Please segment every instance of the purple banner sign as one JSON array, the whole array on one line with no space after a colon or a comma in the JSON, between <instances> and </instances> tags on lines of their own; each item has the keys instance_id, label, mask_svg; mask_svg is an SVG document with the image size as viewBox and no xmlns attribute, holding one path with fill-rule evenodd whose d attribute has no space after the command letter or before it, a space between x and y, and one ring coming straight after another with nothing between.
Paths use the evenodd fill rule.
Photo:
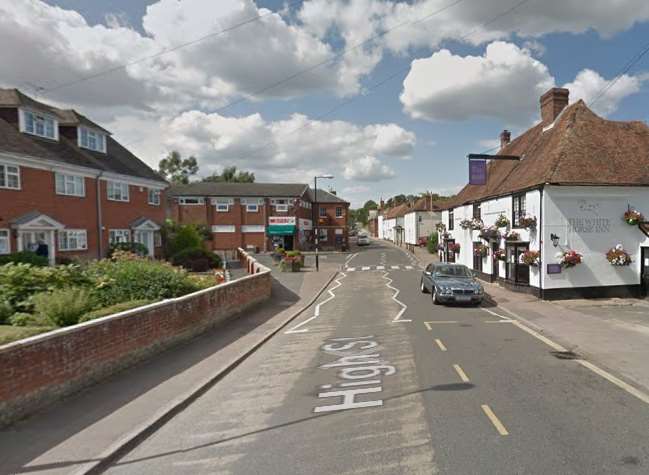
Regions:
<instances>
[{"instance_id":1,"label":"purple banner sign","mask_svg":"<svg viewBox=\"0 0 649 475\"><path fill-rule=\"evenodd\" d=\"M474 185L485 185L487 182L487 164L486 160L469 160L469 184Z\"/></svg>"},{"instance_id":2,"label":"purple banner sign","mask_svg":"<svg viewBox=\"0 0 649 475\"><path fill-rule=\"evenodd\" d=\"M561 264L547 264L547 274L559 274L562 272L562 268Z\"/></svg>"}]
</instances>

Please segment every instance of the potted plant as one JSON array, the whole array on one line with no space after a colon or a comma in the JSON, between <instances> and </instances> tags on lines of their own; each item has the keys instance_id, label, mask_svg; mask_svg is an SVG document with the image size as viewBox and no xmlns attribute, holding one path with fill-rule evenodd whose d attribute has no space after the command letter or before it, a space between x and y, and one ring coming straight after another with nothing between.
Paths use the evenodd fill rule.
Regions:
<instances>
[{"instance_id":1,"label":"potted plant","mask_svg":"<svg viewBox=\"0 0 649 475\"><path fill-rule=\"evenodd\" d=\"M289 251L285 253L286 257L290 257L297 261L302 268L304 265L304 256L300 251L296 250L292 251Z\"/></svg>"},{"instance_id":2,"label":"potted plant","mask_svg":"<svg viewBox=\"0 0 649 475\"><path fill-rule=\"evenodd\" d=\"M273 262L278 263L280 262L286 253L285 249L281 247L277 247L271 255Z\"/></svg>"},{"instance_id":3,"label":"potted plant","mask_svg":"<svg viewBox=\"0 0 649 475\"><path fill-rule=\"evenodd\" d=\"M470 229L475 231L476 230L481 230L484 226L483 222L481 219L477 218L473 218L470 222Z\"/></svg>"},{"instance_id":4,"label":"potted plant","mask_svg":"<svg viewBox=\"0 0 649 475\"><path fill-rule=\"evenodd\" d=\"M493 254L495 260L504 261L506 260L506 252L504 249L500 249L500 248L496 250L495 250Z\"/></svg>"},{"instance_id":5,"label":"potted plant","mask_svg":"<svg viewBox=\"0 0 649 475\"><path fill-rule=\"evenodd\" d=\"M500 214L496 220L494 225L498 228L506 228L510 225L510 221L509 220L504 214Z\"/></svg>"},{"instance_id":6,"label":"potted plant","mask_svg":"<svg viewBox=\"0 0 649 475\"><path fill-rule=\"evenodd\" d=\"M510 231L505 234L505 240L508 241L519 241L520 239L520 235L518 232L509 230Z\"/></svg>"},{"instance_id":7,"label":"potted plant","mask_svg":"<svg viewBox=\"0 0 649 475\"><path fill-rule=\"evenodd\" d=\"M475 256L478 256L483 258L487 256L488 254L488 246L485 245L481 243L479 243L474 245L474 247L473 251Z\"/></svg>"},{"instance_id":8,"label":"potted plant","mask_svg":"<svg viewBox=\"0 0 649 475\"><path fill-rule=\"evenodd\" d=\"M442 233L446 231L446 226L444 223L440 222L439 222L435 225L436 231Z\"/></svg>"},{"instance_id":9,"label":"potted plant","mask_svg":"<svg viewBox=\"0 0 649 475\"><path fill-rule=\"evenodd\" d=\"M531 216L525 215L527 216L520 217L519 220L519 227L529 229L531 230L536 228L537 222L537 218L533 216Z\"/></svg>"},{"instance_id":10,"label":"potted plant","mask_svg":"<svg viewBox=\"0 0 649 475\"><path fill-rule=\"evenodd\" d=\"M641 213L634 209L630 208L624 213L624 220L627 224L632 225L637 225L641 222L644 221L644 217Z\"/></svg>"},{"instance_id":11,"label":"potted plant","mask_svg":"<svg viewBox=\"0 0 649 475\"><path fill-rule=\"evenodd\" d=\"M492 240L500 240L501 234L497 226L494 225L492 226L482 228L479 237L487 241Z\"/></svg>"},{"instance_id":12,"label":"potted plant","mask_svg":"<svg viewBox=\"0 0 649 475\"><path fill-rule=\"evenodd\" d=\"M583 262L583 256L574 250L567 250L556 254L560 264L565 268L574 267L579 264Z\"/></svg>"},{"instance_id":13,"label":"potted plant","mask_svg":"<svg viewBox=\"0 0 649 475\"><path fill-rule=\"evenodd\" d=\"M461 221L460 222L459 224L462 229L470 229L472 225L472 220L466 219L465 219Z\"/></svg>"},{"instance_id":14,"label":"potted plant","mask_svg":"<svg viewBox=\"0 0 649 475\"><path fill-rule=\"evenodd\" d=\"M459 243L449 243L448 246L448 250L455 253L459 253L461 247Z\"/></svg>"},{"instance_id":15,"label":"potted plant","mask_svg":"<svg viewBox=\"0 0 649 475\"><path fill-rule=\"evenodd\" d=\"M622 244L618 244L613 248L606 253L606 257L610 264L616 266L627 266L631 264L632 260L630 254L623 248Z\"/></svg>"},{"instance_id":16,"label":"potted plant","mask_svg":"<svg viewBox=\"0 0 649 475\"><path fill-rule=\"evenodd\" d=\"M527 250L521 254L520 261L524 264L535 267L539 265L540 259L540 252L533 250Z\"/></svg>"},{"instance_id":17,"label":"potted plant","mask_svg":"<svg viewBox=\"0 0 649 475\"><path fill-rule=\"evenodd\" d=\"M299 272L301 268L300 260L299 260L298 256L284 256L279 265L280 272Z\"/></svg>"}]
</instances>

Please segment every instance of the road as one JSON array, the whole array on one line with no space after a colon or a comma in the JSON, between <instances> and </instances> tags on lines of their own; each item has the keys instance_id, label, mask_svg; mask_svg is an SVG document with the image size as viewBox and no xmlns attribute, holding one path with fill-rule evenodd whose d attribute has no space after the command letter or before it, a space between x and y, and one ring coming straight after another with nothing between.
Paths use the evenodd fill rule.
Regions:
<instances>
[{"instance_id":1,"label":"road","mask_svg":"<svg viewBox=\"0 0 649 475\"><path fill-rule=\"evenodd\" d=\"M212 473L253 474L558 474L649 473L649 406L573 359L567 359L503 314L499 307L433 307L430 295L419 292L420 270L404 252L389 245L376 242L353 257L339 257L345 269L311 308L171 421L108 469L109 474Z\"/></svg>"}]
</instances>

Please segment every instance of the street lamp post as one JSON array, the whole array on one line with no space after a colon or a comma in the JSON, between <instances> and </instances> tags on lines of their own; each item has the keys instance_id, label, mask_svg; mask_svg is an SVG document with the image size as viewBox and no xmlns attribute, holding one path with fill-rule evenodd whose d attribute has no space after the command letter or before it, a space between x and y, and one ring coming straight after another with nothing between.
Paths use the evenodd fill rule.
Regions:
<instances>
[{"instance_id":1,"label":"street lamp post","mask_svg":"<svg viewBox=\"0 0 649 475\"><path fill-rule=\"evenodd\" d=\"M327 174L328 175L314 176L314 222L315 244L315 255L316 271L319 271L319 230L317 225L319 218L319 209L317 199L317 178L326 179L334 179L333 175Z\"/></svg>"}]
</instances>

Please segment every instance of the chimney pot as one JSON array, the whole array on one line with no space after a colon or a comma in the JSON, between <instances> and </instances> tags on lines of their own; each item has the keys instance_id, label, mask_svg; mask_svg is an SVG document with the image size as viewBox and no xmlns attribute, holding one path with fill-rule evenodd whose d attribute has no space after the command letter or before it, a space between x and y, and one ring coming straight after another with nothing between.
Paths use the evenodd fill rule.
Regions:
<instances>
[{"instance_id":1,"label":"chimney pot","mask_svg":"<svg viewBox=\"0 0 649 475\"><path fill-rule=\"evenodd\" d=\"M501 132L500 137L500 146L501 150L503 148L510 143L511 139L511 132L505 129Z\"/></svg>"},{"instance_id":2,"label":"chimney pot","mask_svg":"<svg viewBox=\"0 0 649 475\"><path fill-rule=\"evenodd\" d=\"M563 109L568 105L569 99L569 90L564 88L552 88L541 96L540 101L541 117L543 126L547 126L554 122Z\"/></svg>"}]
</instances>

